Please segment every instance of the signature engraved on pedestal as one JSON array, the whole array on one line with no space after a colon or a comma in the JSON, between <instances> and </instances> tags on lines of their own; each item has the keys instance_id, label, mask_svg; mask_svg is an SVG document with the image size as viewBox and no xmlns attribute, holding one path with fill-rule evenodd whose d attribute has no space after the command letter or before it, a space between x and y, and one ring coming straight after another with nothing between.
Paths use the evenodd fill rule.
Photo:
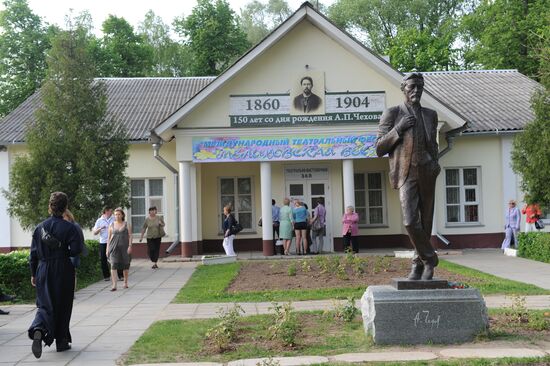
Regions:
<instances>
[{"instance_id":1,"label":"signature engraved on pedestal","mask_svg":"<svg viewBox=\"0 0 550 366\"><path fill-rule=\"evenodd\" d=\"M439 316L430 318L430 311L418 311L413 319L415 328L416 326L417 328L419 324L423 324L427 325L431 327L431 329L436 328L438 328L440 323L440 314Z\"/></svg>"}]
</instances>

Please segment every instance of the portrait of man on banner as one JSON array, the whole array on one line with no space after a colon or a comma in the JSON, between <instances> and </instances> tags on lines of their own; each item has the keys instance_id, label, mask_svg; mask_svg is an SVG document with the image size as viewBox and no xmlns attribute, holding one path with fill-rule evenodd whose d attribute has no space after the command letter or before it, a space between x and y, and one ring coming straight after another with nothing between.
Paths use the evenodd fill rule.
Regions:
<instances>
[{"instance_id":1,"label":"portrait of man on banner","mask_svg":"<svg viewBox=\"0 0 550 366\"><path fill-rule=\"evenodd\" d=\"M309 72L298 75L293 81L293 84L291 96L291 104L290 115L302 115L306 114L319 115L325 114L324 95L325 86L324 83L324 72Z\"/></svg>"}]
</instances>

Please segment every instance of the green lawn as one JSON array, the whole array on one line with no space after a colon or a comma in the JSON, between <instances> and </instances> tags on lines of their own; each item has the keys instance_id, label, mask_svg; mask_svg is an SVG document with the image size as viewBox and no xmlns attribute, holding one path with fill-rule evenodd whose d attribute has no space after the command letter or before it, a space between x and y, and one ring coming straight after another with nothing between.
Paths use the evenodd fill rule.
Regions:
<instances>
[{"instance_id":1,"label":"green lawn","mask_svg":"<svg viewBox=\"0 0 550 366\"><path fill-rule=\"evenodd\" d=\"M369 283L359 287L349 287L325 289L311 289L246 292L228 294L225 290L231 282L238 274L241 266L241 262L231 263L232 264L198 266L189 281L179 292L173 302L178 303L236 302L294 301L324 299L344 299L350 296L360 299ZM550 294L550 291L519 282L504 279L441 260L439 266L445 269L473 279L468 284L472 287L478 288L483 295L500 294L537 295Z\"/></svg>"},{"instance_id":2,"label":"green lawn","mask_svg":"<svg viewBox=\"0 0 550 366\"><path fill-rule=\"evenodd\" d=\"M221 351L209 343L206 335L208 330L218 323L220 319L188 320L173 320L156 322L143 334L122 359L124 365L141 363L198 362L226 362L237 359L309 355L328 356L346 353L379 352L387 351L387 346L377 346L365 334L360 316L356 317L351 323L334 319L334 312L310 311L312 312L295 312L296 318L299 322L299 330L294 347L285 347L280 342L269 337L268 329L274 322L275 318L273 314L240 317L237 321L237 337L225 351ZM467 365L525 365L530 364L543 365L550 361L550 356L542 359L532 359L468 360L392 363L375 363L379 365L446 365L450 366ZM496 330L494 335L490 329L488 336L481 336L473 345L481 341L485 343L493 341L531 341L538 332L524 333L515 331L520 328L527 330L533 328L526 323L517 322L511 329ZM400 351L414 350L416 346L395 346L391 348ZM527 311L529 318L536 318L543 313L539 311ZM503 311L491 311L490 314L495 317ZM500 321L503 325L507 318L503 317ZM340 365L337 363L326 363L325 365ZM545 320L547 330L550 320Z\"/></svg>"},{"instance_id":3,"label":"green lawn","mask_svg":"<svg viewBox=\"0 0 550 366\"><path fill-rule=\"evenodd\" d=\"M197 362L201 361L220 362L246 358L269 357L273 351L269 351L264 345L268 337L266 329L272 324L273 315L257 315L240 318L239 323L243 339L239 340L236 348L223 352L206 351L205 340L207 330L215 325L220 320L216 319L194 320L173 320L156 322L149 328L131 348L124 360L124 364L182 362ZM372 342L368 341L360 319L350 323L342 323L337 331L333 330L335 321L331 317L323 316L321 312L307 312L316 318L306 332L310 338L307 345L299 340L300 346L293 348L285 348L281 346L277 353L278 356L311 355L319 355L336 354L350 352L368 352L372 347ZM246 340L262 340L257 342Z\"/></svg>"}]
</instances>

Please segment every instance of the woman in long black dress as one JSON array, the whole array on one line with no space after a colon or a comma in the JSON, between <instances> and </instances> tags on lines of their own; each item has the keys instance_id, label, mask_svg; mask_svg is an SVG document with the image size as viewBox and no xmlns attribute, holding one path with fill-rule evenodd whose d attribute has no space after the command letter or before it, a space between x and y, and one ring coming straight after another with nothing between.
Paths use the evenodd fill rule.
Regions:
<instances>
[{"instance_id":1,"label":"woman in long black dress","mask_svg":"<svg viewBox=\"0 0 550 366\"><path fill-rule=\"evenodd\" d=\"M57 351L61 352L70 349L72 340L69 327L73 304L75 269L69 258L79 255L82 251L84 244L75 225L63 219L63 215L68 205L68 199L66 194L62 192L55 192L50 195L49 210L51 216L36 227L33 234L30 254L31 284L36 287L37 298L36 302L37 310L34 320L28 330L29 337L33 340L31 349L36 358L40 358L42 353L42 342L48 346L52 344L55 338Z\"/></svg>"}]
</instances>

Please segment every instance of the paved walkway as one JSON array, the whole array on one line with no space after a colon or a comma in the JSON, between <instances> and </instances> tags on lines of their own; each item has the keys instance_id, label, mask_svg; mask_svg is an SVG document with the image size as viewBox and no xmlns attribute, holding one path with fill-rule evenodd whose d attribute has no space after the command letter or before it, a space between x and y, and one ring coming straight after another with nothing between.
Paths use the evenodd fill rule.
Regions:
<instances>
[{"instance_id":1,"label":"paved walkway","mask_svg":"<svg viewBox=\"0 0 550 366\"><path fill-rule=\"evenodd\" d=\"M462 255L449 255L441 257L451 262L472 268L500 277L521 282L533 284L539 287L550 290L550 264L530 260L522 258L506 256L502 254L499 249L471 249L462 251Z\"/></svg>"},{"instance_id":2,"label":"paved walkway","mask_svg":"<svg viewBox=\"0 0 550 366\"><path fill-rule=\"evenodd\" d=\"M122 289L122 282L116 292L110 292L110 282L101 281L77 292L71 322L71 332L74 342L71 351L57 353L54 347L44 347L42 357L38 360L32 355L26 330L34 317L34 308L29 305L7 306L2 309L10 311L10 315L0 317L0 366L34 364L38 361L45 362L48 366L75 365L113 366L118 358L129 349L132 345L154 321L163 308L167 306L191 275L197 263L172 263L162 264L161 269L155 271L151 270L149 262L142 260L134 260L132 266L129 281L129 289Z\"/></svg>"},{"instance_id":3,"label":"paved walkway","mask_svg":"<svg viewBox=\"0 0 550 366\"><path fill-rule=\"evenodd\" d=\"M217 308L228 304L171 304L170 302L192 273L197 262L163 262L160 270L152 271L147 261L135 260L132 266L129 289L109 292L110 283L102 281L77 292L71 326L71 330L75 342L71 351L56 353L54 348L45 348L41 360L36 360L30 351L31 342L27 337L26 330L34 316L34 306L28 305L1 306L5 310L11 311L10 315L0 317L0 366L16 365L20 366L39 363L53 366L70 365L116 365L115 361L125 352L154 321L164 319L204 318L216 316ZM416 346L409 350L385 348L383 352L359 354L336 355L329 358L315 356L273 359L283 365L298 365L334 361L354 362L424 360L443 358L486 357L525 357L550 355L550 340L546 346L521 345L515 349L509 345L494 348L480 347L474 349L472 344L459 346ZM550 289L550 283L544 281L550 277L550 264L544 264L517 258L505 257L497 250L476 250L444 256L445 259L503 277L520 280ZM325 309L334 307L334 302L330 301L304 301L292 303L296 309ZM550 309L550 296L530 296L526 298L528 308ZM241 303L247 314L265 314L272 303ZM508 306L513 300L500 296L489 296L485 298L488 307ZM239 360L228 364L233 365L256 365L259 360ZM248 253L240 255L249 259L261 258L261 253ZM376 254L388 254L383 251L372 251ZM218 365L212 362L203 365Z\"/></svg>"}]
</instances>

